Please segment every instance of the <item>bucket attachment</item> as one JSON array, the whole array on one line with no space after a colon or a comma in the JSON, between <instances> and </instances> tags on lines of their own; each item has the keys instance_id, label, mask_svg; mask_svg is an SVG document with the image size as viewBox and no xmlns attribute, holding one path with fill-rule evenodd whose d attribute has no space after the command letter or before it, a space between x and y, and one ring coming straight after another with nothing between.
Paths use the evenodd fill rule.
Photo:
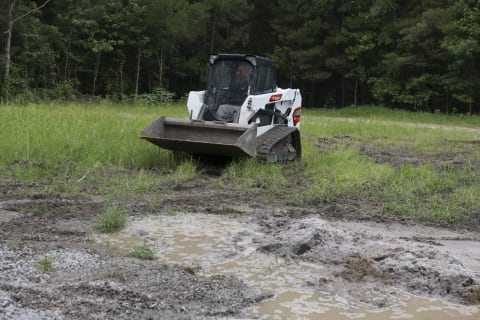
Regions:
<instances>
[{"instance_id":1,"label":"bucket attachment","mask_svg":"<svg viewBox=\"0 0 480 320\"><path fill-rule=\"evenodd\" d=\"M211 121L178 119L161 117L141 131L141 138L146 140L162 148L195 154L212 155L235 157L247 156L256 157L257 131L257 124L246 125L242 125L231 123Z\"/></svg>"}]
</instances>

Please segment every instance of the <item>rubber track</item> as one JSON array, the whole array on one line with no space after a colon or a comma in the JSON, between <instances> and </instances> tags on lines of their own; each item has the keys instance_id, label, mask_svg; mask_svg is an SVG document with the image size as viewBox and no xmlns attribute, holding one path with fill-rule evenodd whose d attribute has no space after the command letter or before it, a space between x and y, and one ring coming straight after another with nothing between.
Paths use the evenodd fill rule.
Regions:
<instances>
[{"instance_id":1,"label":"rubber track","mask_svg":"<svg viewBox=\"0 0 480 320\"><path fill-rule=\"evenodd\" d=\"M293 132L297 130L295 127L290 127L282 125L279 125L274 127L262 135L257 138L257 156L262 157L266 157L274 145L281 140L286 137Z\"/></svg>"}]
</instances>

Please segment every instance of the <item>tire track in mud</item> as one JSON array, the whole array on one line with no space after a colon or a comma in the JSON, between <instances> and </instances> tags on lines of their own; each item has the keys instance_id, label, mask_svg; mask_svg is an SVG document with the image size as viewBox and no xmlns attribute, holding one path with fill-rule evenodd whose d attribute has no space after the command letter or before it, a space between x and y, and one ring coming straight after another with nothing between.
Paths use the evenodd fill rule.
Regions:
<instances>
[{"instance_id":1,"label":"tire track in mud","mask_svg":"<svg viewBox=\"0 0 480 320\"><path fill-rule=\"evenodd\" d=\"M328 278L322 277L313 282L320 287L326 287L334 291L338 287L350 288L346 294L355 298L363 297L365 284L376 283L380 286L390 286L397 287L419 296L439 298L446 301L468 305L480 305L480 272L469 269L462 262L456 248L439 249L440 245L436 241L440 229L397 224L389 230L388 224L356 223L337 221L328 222L315 215L285 221L282 216L280 224L274 214L261 216L260 223L267 236L259 240L261 251L299 261L305 261L322 265L329 271ZM474 248L480 246L478 233L471 232L467 238L476 240L470 253L480 259L480 252ZM451 238L465 239L463 232L446 231ZM419 238L424 239L429 236L430 241L415 241ZM480 270L480 261L476 260L476 267ZM467 262L475 263L475 259L471 259Z\"/></svg>"},{"instance_id":2,"label":"tire track in mud","mask_svg":"<svg viewBox=\"0 0 480 320\"><path fill-rule=\"evenodd\" d=\"M211 278L198 275L194 269L172 264L161 266L146 262L140 262L113 254L106 248L95 245L91 237L91 224L103 203L84 199L66 199L54 196L42 196L35 199L7 199L0 203L0 257L0 304L11 317L88 319L91 311L98 317L149 318L156 312L174 319L206 318L241 314L244 309L270 297L254 290L236 277ZM370 217L371 221L355 222L343 221L331 218L324 219L322 208L289 208L267 207L256 202L250 207L244 205L246 199L252 200L251 195L244 195L234 201L229 197L213 204L209 199L222 190L205 190L184 204L189 207L224 215L228 212L248 217L248 226L261 232L253 241L257 249L271 256L284 257L291 261L308 262L322 267L325 272L316 278L306 279L305 285L318 291L326 291L352 301L360 301L376 306L380 303L365 297L365 292L379 288L399 288L417 295L468 305L480 305L479 272L470 270L456 255L459 249L443 250L442 241L457 240L470 241L478 246L480 237L477 231L450 230L403 224L377 223ZM46 257L53 258L54 273L44 274L36 270L35 264ZM133 218L140 218L146 214L144 200L128 203ZM161 203L172 204L185 197L183 189L158 199ZM178 279L164 288L169 279ZM75 305L84 305L83 309L76 311ZM203 184L197 181L195 188Z\"/></svg>"}]
</instances>

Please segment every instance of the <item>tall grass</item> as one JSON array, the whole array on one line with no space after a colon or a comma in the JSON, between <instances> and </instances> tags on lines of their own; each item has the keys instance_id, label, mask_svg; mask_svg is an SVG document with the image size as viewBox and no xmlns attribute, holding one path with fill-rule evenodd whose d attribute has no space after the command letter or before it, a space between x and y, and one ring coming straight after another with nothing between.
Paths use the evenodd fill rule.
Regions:
<instances>
[{"instance_id":1,"label":"tall grass","mask_svg":"<svg viewBox=\"0 0 480 320\"><path fill-rule=\"evenodd\" d=\"M118 195L136 194L149 190L153 190L160 180L179 180L191 178L192 173L179 175L178 171L185 171L185 165L179 164L171 153L139 139L140 131L161 115L167 116L186 117L187 113L184 107L177 105L170 105L158 107L103 104L68 104L64 105L52 104L22 106L0 106L0 150L0 166L2 174L24 182L36 182L44 178L44 192L56 193L60 192L75 193L84 191ZM84 190L96 185L96 190ZM110 180L107 184L106 177Z\"/></svg>"},{"instance_id":2,"label":"tall grass","mask_svg":"<svg viewBox=\"0 0 480 320\"><path fill-rule=\"evenodd\" d=\"M478 144L480 133L471 127L480 127L480 118L476 116L454 116L414 113L375 107L328 110L306 110L303 115L302 132L303 159L298 163L286 165L270 164L251 159L237 160L226 166L214 187L223 187L239 190L257 190L259 199L269 200L264 195L281 194L314 204L353 198L382 213L445 221L459 220L480 210L480 174L478 166L480 155ZM193 158L175 158L171 153L139 139L140 131L161 115L184 118L188 116L184 105L173 105L157 107L102 104L86 104L0 106L0 174L27 186L41 180L47 193L96 193L118 199L157 192L166 185L199 178L202 174ZM377 150L378 154L392 149L399 155L405 154L434 160L438 157L452 157L464 165L439 167L432 163L420 164L378 162L362 154L363 149ZM418 123L433 123L471 128L467 130L405 125L406 121Z\"/></svg>"},{"instance_id":3,"label":"tall grass","mask_svg":"<svg viewBox=\"0 0 480 320\"><path fill-rule=\"evenodd\" d=\"M350 198L364 198L363 204L380 207L380 211L386 214L396 214L421 219L441 221L457 221L477 212L480 207L480 198L472 195L479 191L480 179L479 167L480 151L476 146L480 140L480 131L468 130L403 125L401 121L409 121L458 126L480 126L480 118L459 116L450 118L440 115L408 113L404 111L394 111L376 107L368 108L351 108L335 111L307 111L302 122L302 140L306 163L305 176L310 182L298 197L305 201L329 201ZM399 157L425 158L428 162L423 165L405 163L399 166L393 163L377 163L375 159L360 155L360 150L375 150L380 154L391 151ZM441 157L460 162L457 166L434 166L432 162ZM338 121L337 116L349 116L351 112L355 121ZM328 150L322 150L322 144L325 140L328 145ZM381 119L389 121L373 122L369 119ZM469 164L476 163L476 167Z\"/></svg>"},{"instance_id":4,"label":"tall grass","mask_svg":"<svg viewBox=\"0 0 480 320\"><path fill-rule=\"evenodd\" d=\"M161 115L181 114L180 107L175 105L154 108L154 107L129 106L68 104L64 106L55 105L9 106L0 108L1 122L1 128L0 145L2 149L0 156L0 164L8 164L19 159L47 164L69 162L81 163L87 168L93 167L98 163L105 165L142 167L156 166L156 154L148 151L153 148L146 143L140 143L138 138L141 129Z\"/></svg>"}]
</instances>

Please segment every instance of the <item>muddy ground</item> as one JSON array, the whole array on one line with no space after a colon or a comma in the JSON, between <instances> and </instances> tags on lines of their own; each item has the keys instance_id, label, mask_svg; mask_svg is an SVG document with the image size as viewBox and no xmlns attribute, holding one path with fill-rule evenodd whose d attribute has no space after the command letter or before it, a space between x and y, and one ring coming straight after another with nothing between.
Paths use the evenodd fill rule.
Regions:
<instances>
[{"instance_id":1,"label":"muddy ground","mask_svg":"<svg viewBox=\"0 0 480 320\"><path fill-rule=\"evenodd\" d=\"M198 270L201 266L146 261L126 256L96 241L92 226L96 218L103 210L105 199L94 195L82 197L42 194L43 185L25 186L3 177L0 182L0 319L246 319L249 309L275 296L277 292L265 292L243 280L241 276L208 276ZM139 219L144 216L161 216L180 211L195 214L210 214L235 217L242 216L257 232L253 235L255 250L275 257L321 265L325 271L317 277L305 279L304 286L381 308L389 303L365 296L365 291L395 288L416 295L462 305L480 305L480 242L479 213L461 224L442 226L421 224L404 219L382 215L378 211L360 212L364 199L338 199L333 202L293 205L280 195L268 203L255 195L258 190L245 190L241 195L217 186L220 169L209 169L199 178L185 183L162 186L158 194L138 197L126 205L131 219ZM379 150L362 148L360 153L379 162L421 164L432 161L435 166L463 165L458 155L438 157L417 157L401 150ZM319 150L328 146L330 141L320 141ZM466 244L456 247L449 245L449 241Z\"/></svg>"}]
</instances>

